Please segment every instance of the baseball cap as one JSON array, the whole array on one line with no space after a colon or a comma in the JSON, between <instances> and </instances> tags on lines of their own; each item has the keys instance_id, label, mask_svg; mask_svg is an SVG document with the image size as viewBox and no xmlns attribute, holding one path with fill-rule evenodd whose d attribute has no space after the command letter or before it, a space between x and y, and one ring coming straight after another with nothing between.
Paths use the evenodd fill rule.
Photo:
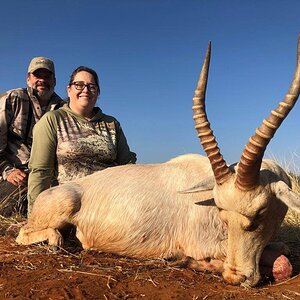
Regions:
<instances>
[{"instance_id":1,"label":"baseball cap","mask_svg":"<svg viewBox=\"0 0 300 300\"><path fill-rule=\"evenodd\" d=\"M55 70L53 61L48 58L44 57L34 57L31 61L28 68L28 73L32 73L38 69L39 69L43 68L48 70L51 72L55 75Z\"/></svg>"}]
</instances>

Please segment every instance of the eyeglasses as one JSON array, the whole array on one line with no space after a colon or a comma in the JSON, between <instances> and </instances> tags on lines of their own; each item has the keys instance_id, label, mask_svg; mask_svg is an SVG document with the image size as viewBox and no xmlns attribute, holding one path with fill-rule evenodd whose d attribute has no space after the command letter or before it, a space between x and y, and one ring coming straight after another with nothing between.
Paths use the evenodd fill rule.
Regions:
<instances>
[{"instance_id":1,"label":"eyeglasses","mask_svg":"<svg viewBox=\"0 0 300 300\"><path fill-rule=\"evenodd\" d=\"M82 81L76 81L78 82L74 82L69 85L74 85L74 86L76 90L80 90L80 91L84 90L85 87L87 87L87 88L90 92L95 93L98 91L98 88L96 84L86 84Z\"/></svg>"}]
</instances>

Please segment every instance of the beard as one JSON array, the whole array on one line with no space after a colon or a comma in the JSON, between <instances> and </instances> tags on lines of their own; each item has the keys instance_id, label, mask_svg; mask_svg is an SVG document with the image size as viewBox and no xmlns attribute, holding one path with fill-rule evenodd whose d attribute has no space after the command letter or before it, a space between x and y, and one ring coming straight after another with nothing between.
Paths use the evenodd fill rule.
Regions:
<instances>
[{"instance_id":1,"label":"beard","mask_svg":"<svg viewBox=\"0 0 300 300\"><path fill-rule=\"evenodd\" d=\"M47 91L45 90L39 91L41 90L36 90L34 89L36 95L39 99L44 100L50 100L51 97L54 92L54 88L48 90Z\"/></svg>"},{"instance_id":2,"label":"beard","mask_svg":"<svg viewBox=\"0 0 300 300\"><path fill-rule=\"evenodd\" d=\"M40 99L45 101L50 99L54 92L54 86L49 86L51 85L44 83L40 83L38 82L32 86L34 93L34 95L38 97ZM38 87L41 86L48 88L46 89L48 90L39 90Z\"/></svg>"}]
</instances>

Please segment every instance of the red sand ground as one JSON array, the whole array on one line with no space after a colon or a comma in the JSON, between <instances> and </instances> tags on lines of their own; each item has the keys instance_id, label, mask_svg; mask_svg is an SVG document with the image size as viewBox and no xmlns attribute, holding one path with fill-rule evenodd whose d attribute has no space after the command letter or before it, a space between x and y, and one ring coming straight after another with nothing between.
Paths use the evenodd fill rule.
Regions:
<instances>
[{"instance_id":1,"label":"red sand ground","mask_svg":"<svg viewBox=\"0 0 300 300\"><path fill-rule=\"evenodd\" d=\"M170 266L165 261L155 260L139 260L121 257L115 255L91 251L87 252L75 247L75 245L70 245L65 248L54 251L47 246L38 245L22 246L16 244L13 237L5 234L5 230L1 229L0 236L0 299L51 299L55 300L64 299L154 299L215 299L300 299L300 279L299 270L295 270L292 278L280 283L274 283L266 282L257 288L245 288L238 286L231 286L223 282L222 277Z\"/></svg>"}]
</instances>

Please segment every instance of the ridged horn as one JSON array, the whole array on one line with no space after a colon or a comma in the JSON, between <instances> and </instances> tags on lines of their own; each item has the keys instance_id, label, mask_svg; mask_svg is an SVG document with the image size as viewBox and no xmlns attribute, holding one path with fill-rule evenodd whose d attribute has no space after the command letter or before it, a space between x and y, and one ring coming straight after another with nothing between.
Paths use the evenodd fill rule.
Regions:
<instances>
[{"instance_id":1,"label":"ridged horn","mask_svg":"<svg viewBox=\"0 0 300 300\"><path fill-rule=\"evenodd\" d=\"M241 156L238 168L236 183L237 187L244 190L249 190L256 187L259 181L259 174L263 156L268 144L283 121L287 116L295 104L299 96L300 90L300 36L298 37L297 56L297 62L293 80L285 97L279 104L277 108L271 112L271 114L265 119L263 121L260 127L256 129L255 133L249 140Z\"/></svg>"},{"instance_id":2,"label":"ridged horn","mask_svg":"<svg viewBox=\"0 0 300 300\"><path fill-rule=\"evenodd\" d=\"M193 108L194 114L193 118L195 122L195 128L197 132L202 146L208 157L210 161L215 178L217 184L221 184L225 182L229 176L230 176L231 172L221 154L217 143L212 130L211 130L209 121L208 121L205 108L205 99L209 68L211 52L211 42L209 42L204 62L201 71L198 82L193 99Z\"/></svg>"}]
</instances>

